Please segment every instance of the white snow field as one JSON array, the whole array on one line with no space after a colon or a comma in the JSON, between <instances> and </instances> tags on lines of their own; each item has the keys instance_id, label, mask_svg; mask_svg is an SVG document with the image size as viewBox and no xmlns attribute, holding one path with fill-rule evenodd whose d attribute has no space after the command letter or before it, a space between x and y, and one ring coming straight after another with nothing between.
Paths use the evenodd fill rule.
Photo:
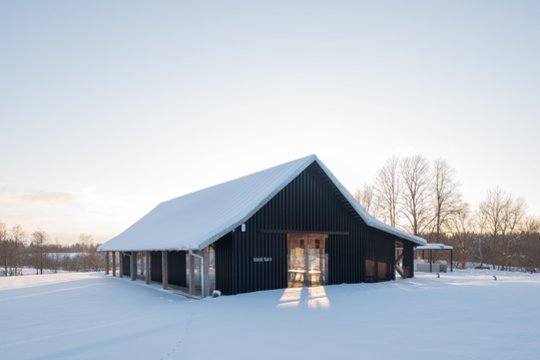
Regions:
<instances>
[{"instance_id":1,"label":"white snow field","mask_svg":"<svg viewBox=\"0 0 540 360\"><path fill-rule=\"evenodd\" d=\"M358 284L269 291L201 300L189 300L171 291L160 290L158 285L147 286L140 281L134 282L97 273L72 273L4 278L0 278L0 359L356 359L540 359L540 275L493 272L457 272L437 276L433 274L417 274L416 278L376 284Z\"/></svg>"}]
</instances>

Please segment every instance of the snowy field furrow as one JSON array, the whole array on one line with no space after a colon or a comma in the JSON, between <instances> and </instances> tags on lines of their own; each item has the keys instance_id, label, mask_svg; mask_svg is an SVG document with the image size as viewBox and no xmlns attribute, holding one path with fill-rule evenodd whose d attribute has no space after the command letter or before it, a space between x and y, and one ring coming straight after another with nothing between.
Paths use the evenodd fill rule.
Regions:
<instances>
[{"instance_id":1,"label":"snowy field furrow","mask_svg":"<svg viewBox=\"0 0 540 360\"><path fill-rule=\"evenodd\" d=\"M171 291L164 291L157 285L147 286L142 283L93 273L69 273L50 275L0 278L0 359L186 359L190 358L209 359L360 359L364 358L385 359L538 359L540 355L540 339L537 322L540 318L540 275L494 272L458 272L438 277L432 274L417 274L416 278L376 284L345 285L268 291L199 301L187 299Z\"/></svg>"}]
</instances>

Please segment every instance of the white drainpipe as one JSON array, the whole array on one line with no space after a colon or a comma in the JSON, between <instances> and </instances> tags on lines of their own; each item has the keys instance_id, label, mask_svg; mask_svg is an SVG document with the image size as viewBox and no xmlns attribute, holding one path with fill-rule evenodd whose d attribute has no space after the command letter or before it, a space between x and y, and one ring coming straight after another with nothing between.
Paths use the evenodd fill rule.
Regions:
<instances>
[{"instance_id":1,"label":"white drainpipe","mask_svg":"<svg viewBox=\"0 0 540 360\"><path fill-rule=\"evenodd\" d=\"M204 298L205 282L204 283L205 275L204 277L205 273L204 267L205 269L204 262L204 257L193 252L194 251L190 249L189 251L189 255L193 256L200 259L201 261L201 298ZM193 281L193 279L192 279L189 281Z\"/></svg>"}]
</instances>

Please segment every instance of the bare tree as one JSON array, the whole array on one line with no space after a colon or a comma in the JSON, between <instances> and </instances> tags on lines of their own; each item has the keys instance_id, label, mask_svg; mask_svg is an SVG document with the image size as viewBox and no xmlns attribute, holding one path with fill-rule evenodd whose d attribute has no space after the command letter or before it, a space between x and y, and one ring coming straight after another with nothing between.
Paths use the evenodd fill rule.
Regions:
<instances>
[{"instance_id":1,"label":"bare tree","mask_svg":"<svg viewBox=\"0 0 540 360\"><path fill-rule=\"evenodd\" d=\"M8 240L8 234L7 229L4 223L0 223L0 257L2 262L2 266L4 269L3 274L4 272L4 276L8 276L8 264L10 257L10 248Z\"/></svg>"},{"instance_id":2,"label":"bare tree","mask_svg":"<svg viewBox=\"0 0 540 360\"><path fill-rule=\"evenodd\" d=\"M495 188L497 189L487 191L486 199L479 204L479 224L482 232L495 237L499 235L503 232L503 223L506 209L509 205L509 196L503 192L500 188Z\"/></svg>"},{"instance_id":3,"label":"bare tree","mask_svg":"<svg viewBox=\"0 0 540 360\"><path fill-rule=\"evenodd\" d=\"M401 212L409 223L410 230L414 235L419 235L425 231L431 223L433 218L431 209L430 198L430 169L429 164L425 158L419 155L403 158L400 172L402 177L403 189L401 196Z\"/></svg>"},{"instance_id":4,"label":"bare tree","mask_svg":"<svg viewBox=\"0 0 540 360\"><path fill-rule=\"evenodd\" d=\"M2 265L2 273L6 276L12 276L22 274L22 254L24 250L24 234L21 227L17 225L12 228L9 232L4 224L0 223L0 257Z\"/></svg>"},{"instance_id":5,"label":"bare tree","mask_svg":"<svg viewBox=\"0 0 540 360\"><path fill-rule=\"evenodd\" d=\"M399 164L400 162L398 157L391 157L379 171L375 180L374 191L379 201L381 208L381 214L383 218L383 221L395 227L397 225L398 213L398 204L400 193Z\"/></svg>"},{"instance_id":6,"label":"bare tree","mask_svg":"<svg viewBox=\"0 0 540 360\"><path fill-rule=\"evenodd\" d=\"M521 238L520 230L523 226L523 222L525 218L526 206L524 199L520 198L514 198L511 194L509 198L509 203L504 214L503 221L503 235L500 241L502 244L502 267L507 270L509 267L515 267L521 264L522 260L520 255L517 253L516 248L517 244Z\"/></svg>"},{"instance_id":7,"label":"bare tree","mask_svg":"<svg viewBox=\"0 0 540 360\"><path fill-rule=\"evenodd\" d=\"M460 268L464 269L471 256L472 250L470 247L471 243L470 239L474 233L474 221L471 215L470 207L468 203L463 203L461 207L455 211L452 215L448 217L448 227L456 253L456 257L461 265Z\"/></svg>"},{"instance_id":8,"label":"bare tree","mask_svg":"<svg viewBox=\"0 0 540 360\"><path fill-rule=\"evenodd\" d=\"M433 231L438 242L445 225L446 227L451 216L463 209L462 198L453 170L444 159L438 159L434 161L433 172L433 182L432 189L434 208ZM464 216L461 212L460 216Z\"/></svg>"},{"instance_id":9,"label":"bare tree","mask_svg":"<svg viewBox=\"0 0 540 360\"><path fill-rule=\"evenodd\" d=\"M84 245L85 250L86 254L84 257L85 260L83 265L85 270L98 271L100 267L98 254L97 251L97 246L94 242L93 237L90 235L84 234L80 234L80 243Z\"/></svg>"},{"instance_id":10,"label":"bare tree","mask_svg":"<svg viewBox=\"0 0 540 360\"><path fill-rule=\"evenodd\" d=\"M375 190L373 186L368 184L364 184L363 189L356 190L355 197L356 199L364 209L371 215L376 218L380 218L381 214L380 215L381 209L380 202Z\"/></svg>"},{"instance_id":11,"label":"bare tree","mask_svg":"<svg viewBox=\"0 0 540 360\"><path fill-rule=\"evenodd\" d=\"M38 274L38 269L40 274L43 274L43 268L45 253L45 248L47 241L47 235L44 231L40 230L36 231L32 234L33 243L35 251L35 260L36 274Z\"/></svg>"},{"instance_id":12,"label":"bare tree","mask_svg":"<svg viewBox=\"0 0 540 360\"><path fill-rule=\"evenodd\" d=\"M526 205L524 199L520 198L515 198L511 195L509 195L508 200L508 206L504 209L502 225L502 234L507 236L507 234L511 235L517 232L521 229L523 221L525 218L526 209Z\"/></svg>"},{"instance_id":13,"label":"bare tree","mask_svg":"<svg viewBox=\"0 0 540 360\"><path fill-rule=\"evenodd\" d=\"M519 230L523 233L530 234L536 234L540 233L540 218L538 218L531 216L526 216L523 220L521 224L521 229Z\"/></svg>"},{"instance_id":14,"label":"bare tree","mask_svg":"<svg viewBox=\"0 0 540 360\"><path fill-rule=\"evenodd\" d=\"M57 273L61 263L62 256L60 252L61 248L61 246L59 243L58 238L55 238L54 242L54 246L52 246L53 253L49 251L48 255L52 272ZM48 249L51 250L51 248Z\"/></svg>"},{"instance_id":15,"label":"bare tree","mask_svg":"<svg viewBox=\"0 0 540 360\"><path fill-rule=\"evenodd\" d=\"M488 191L486 199L480 203L479 210L479 221L482 227L482 231L489 236L491 241L496 242L498 255L495 259L503 269L507 269L512 264L520 261L515 259L516 255L514 250L515 244L519 237L518 234L523 225L526 207L524 200L520 198L514 198L511 194L507 194L499 188Z\"/></svg>"},{"instance_id":16,"label":"bare tree","mask_svg":"<svg viewBox=\"0 0 540 360\"><path fill-rule=\"evenodd\" d=\"M26 235L23 231L21 225L14 225L11 229L11 237L14 244L14 255L13 257L14 275L22 275L22 253L24 249L25 243L25 239Z\"/></svg>"}]
</instances>

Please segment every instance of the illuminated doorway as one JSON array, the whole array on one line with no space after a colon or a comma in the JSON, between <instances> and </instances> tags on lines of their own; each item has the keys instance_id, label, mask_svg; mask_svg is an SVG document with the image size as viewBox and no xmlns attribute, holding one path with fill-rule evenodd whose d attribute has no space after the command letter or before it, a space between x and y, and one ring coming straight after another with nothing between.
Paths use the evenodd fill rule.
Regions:
<instances>
[{"instance_id":1,"label":"illuminated doorway","mask_svg":"<svg viewBox=\"0 0 540 360\"><path fill-rule=\"evenodd\" d=\"M327 235L325 234L307 233L309 234L288 234L288 287L318 286L326 284L327 272L327 263L325 251L325 246Z\"/></svg>"}]
</instances>

